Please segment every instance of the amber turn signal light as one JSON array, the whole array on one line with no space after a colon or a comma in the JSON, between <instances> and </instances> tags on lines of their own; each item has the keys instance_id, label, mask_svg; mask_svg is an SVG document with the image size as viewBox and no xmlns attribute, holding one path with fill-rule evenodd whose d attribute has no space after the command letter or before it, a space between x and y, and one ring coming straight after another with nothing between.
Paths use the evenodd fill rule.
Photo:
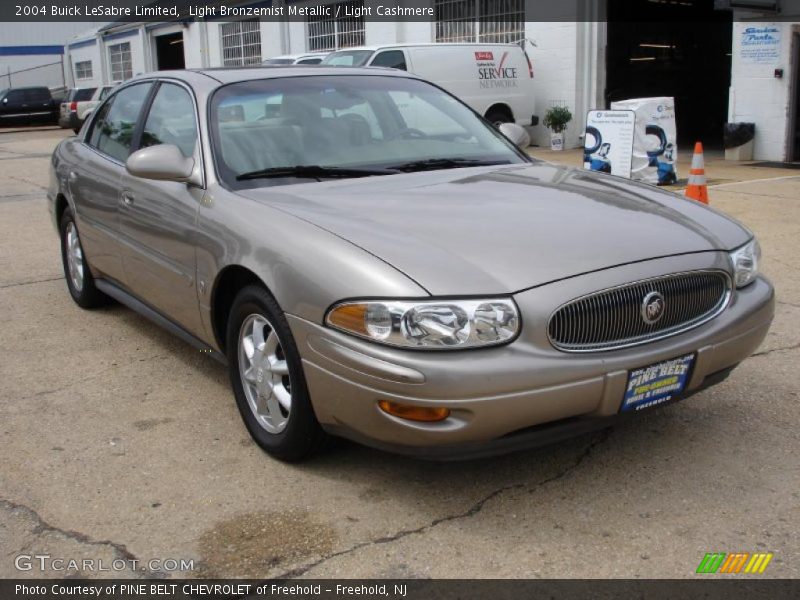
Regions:
<instances>
[{"instance_id":1,"label":"amber turn signal light","mask_svg":"<svg viewBox=\"0 0 800 600\"><path fill-rule=\"evenodd\" d=\"M377 403L381 409L388 414L401 418L414 421L429 422L435 422L445 420L450 414L450 410L442 407L426 407L410 405L390 401L382 400Z\"/></svg>"}]
</instances>

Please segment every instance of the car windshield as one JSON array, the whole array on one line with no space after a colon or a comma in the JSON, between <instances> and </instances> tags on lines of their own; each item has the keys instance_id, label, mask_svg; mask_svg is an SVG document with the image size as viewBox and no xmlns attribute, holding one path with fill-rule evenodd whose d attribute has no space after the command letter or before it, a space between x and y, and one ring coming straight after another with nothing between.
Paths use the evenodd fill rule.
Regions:
<instances>
[{"instance_id":1,"label":"car windshield","mask_svg":"<svg viewBox=\"0 0 800 600\"><path fill-rule=\"evenodd\" d=\"M336 66L362 66L366 64L373 52L369 50L354 50L352 51L342 51L333 53L327 56L321 63L325 65Z\"/></svg>"},{"instance_id":2,"label":"car windshield","mask_svg":"<svg viewBox=\"0 0 800 600\"><path fill-rule=\"evenodd\" d=\"M503 136L457 99L436 87L420 80L400 77L356 75L338 76L325 76L277 78L241 82L221 87L211 98L210 120L216 163L221 179L229 186L235 188L296 183L298 178L326 178L321 169L328 169L332 176L358 176L357 171L370 175L492 164L517 164L529 160ZM294 167L305 167L293 175L289 170Z\"/></svg>"}]
</instances>

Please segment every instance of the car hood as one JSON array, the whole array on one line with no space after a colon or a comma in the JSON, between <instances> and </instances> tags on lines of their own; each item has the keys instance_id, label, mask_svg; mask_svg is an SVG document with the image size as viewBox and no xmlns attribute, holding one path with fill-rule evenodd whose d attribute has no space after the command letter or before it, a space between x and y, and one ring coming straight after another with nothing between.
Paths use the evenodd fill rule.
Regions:
<instances>
[{"instance_id":1,"label":"car hood","mask_svg":"<svg viewBox=\"0 0 800 600\"><path fill-rule=\"evenodd\" d=\"M625 179L542 163L535 164L445 170L245 190L239 193L301 218L353 243L404 273L434 295L459 295L511 293L567 277L624 264L679 254L732 249L747 242L751 233L731 219L694 201Z\"/></svg>"}]
</instances>

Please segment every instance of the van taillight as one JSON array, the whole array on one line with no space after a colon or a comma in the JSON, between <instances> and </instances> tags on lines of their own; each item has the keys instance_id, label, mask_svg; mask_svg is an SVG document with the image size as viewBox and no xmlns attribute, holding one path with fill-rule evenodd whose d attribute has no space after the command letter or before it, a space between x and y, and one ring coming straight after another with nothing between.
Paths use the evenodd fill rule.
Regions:
<instances>
[{"instance_id":1,"label":"van taillight","mask_svg":"<svg viewBox=\"0 0 800 600\"><path fill-rule=\"evenodd\" d=\"M532 62L530 58L527 54L525 54L528 65L529 73L530 78L534 78L534 72Z\"/></svg>"},{"instance_id":2,"label":"van taillight","mask_svg":"<svg viewBox=\"0 0 800 600\"><path fill-rule=\"evenodd\" d=\"M70 103L70 111L72 112L76 112L78 103L74 101Z\"/></svg>"}]
</instances>

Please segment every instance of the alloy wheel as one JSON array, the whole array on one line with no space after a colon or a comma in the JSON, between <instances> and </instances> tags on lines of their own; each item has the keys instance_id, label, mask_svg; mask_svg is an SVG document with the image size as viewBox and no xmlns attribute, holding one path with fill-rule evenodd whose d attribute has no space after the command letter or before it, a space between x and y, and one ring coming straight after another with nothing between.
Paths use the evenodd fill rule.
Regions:
<instances>
[{"instance_id":1,"label":"alloy wheel","mask_svg":"<svg viewBox=\"0 0 800 600\"><path fill-rule=\"evenodd\" d=\"M245 396L250 408L258 423L268 432L274 434L281 433L286 427L291 415L292 397L288 363L280 340L274 328L267 318L260 314L252 314L245 319L240 329L238 347L239 371Z\"/></svg>"},{"instance_id":2,"label":"alloy wheel","mask_svg":"<svg viewBox=\"0 0 800 600\"><path fill-rule=\"evenodd\" d=\"M68 271L71 283L76 292L80 293L83 289L84 277L84 267L83 254L78 235L74 222L68 222L66 230L65 242L66 246L65 250L66 254Z\"/></svg>"}]
</instances>

